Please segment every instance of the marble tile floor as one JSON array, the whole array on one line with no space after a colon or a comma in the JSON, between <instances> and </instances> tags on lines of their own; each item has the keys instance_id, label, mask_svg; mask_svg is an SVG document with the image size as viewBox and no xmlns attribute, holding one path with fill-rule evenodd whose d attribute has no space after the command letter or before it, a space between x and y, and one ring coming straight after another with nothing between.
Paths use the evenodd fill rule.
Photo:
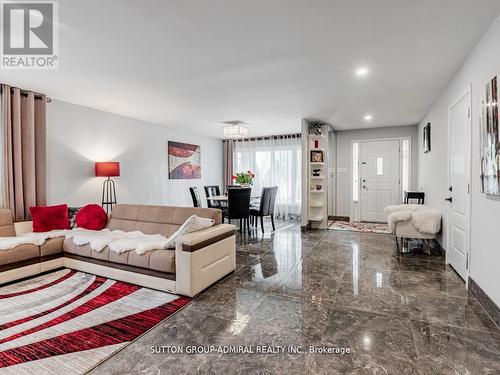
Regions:
<instances>
[{"instance_id":1,"label":"marble tile floor","mask_svg":"<svg viewBox=\"0 0 500 375\"><path fill-rule=\"evenodd\" d=\"M237 237L237 270L198 296L191 304L91 371L92 374L409 374L500 374L500 331L475 299L465 289L465 284L452 269L446 266L442 257L419 254L398 255L394 239L389 235L360 233L329 230L301 232L298 224L280 221L276 233L255 232ZM301 346L306 353L248 354L150 354L150 346L184 346L190 345L247 345L254 348L259 345ZM308 353L309 347L350 347L350 355Z\"/></svg>"}]
</instances>

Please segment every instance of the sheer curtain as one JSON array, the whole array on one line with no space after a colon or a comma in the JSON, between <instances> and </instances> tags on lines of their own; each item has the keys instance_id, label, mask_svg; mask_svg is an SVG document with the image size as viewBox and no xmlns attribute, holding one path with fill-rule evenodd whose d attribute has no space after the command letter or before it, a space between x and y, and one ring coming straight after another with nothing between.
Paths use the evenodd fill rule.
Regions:
<instances>
[{"instance_id":1,"label":"sheer curtain","mask_svg":"<svg viewBox=\"0 0 500 375\"><path fill-rule=\"evenodd\" d=\"M252 190L252 195L260 195L262 187L278 186L278 192L276 200L275 212L278 217L285 218L299 218L301 211L301 142L300 135L286 135L252 140L242 140L234 143L234 151L233 162L234 172L240 172L250 170L255 174L254 184Z\"/></svg>"}]
</instances>

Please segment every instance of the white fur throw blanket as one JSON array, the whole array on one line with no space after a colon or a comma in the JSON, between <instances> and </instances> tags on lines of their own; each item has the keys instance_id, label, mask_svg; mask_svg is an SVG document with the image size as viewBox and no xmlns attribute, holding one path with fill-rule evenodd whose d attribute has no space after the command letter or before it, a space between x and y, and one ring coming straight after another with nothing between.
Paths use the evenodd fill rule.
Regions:
<instances>
[{"instance_id":1,"label":"white fur throw blanket","mask_svg":"<svg viewBox=\"0 0 500 375\"><path fill-rule=\"evenodd\" d=\"M70 230L56 230L48 232L37 233L33 232L24 234L17 237L0 237L0 250L8 250L23 244L31 244L39 246L43 245L46 240L51 238L62 237L72 239L76 245L89 245L93 251L102 252L107 245L110 250L118 254L133 250L140 255L152 250L173 248L178 237L213 226L215 222L214 219L202 218L192 214L177 231L168 238L159 234L149 235L143 233L139 231L127 232L119 230L114 230L104 229L99 231L95 231L78 228Z\"/></svg>"},{"instance_id":2,"label":"white fur throw blanket","mask_svg":"<svg viewBox=\"0 0 500 375\"><path fill-rule=\"evenodd\" d=\"M0 250L8 250L20 245L25 244L31 244L39 246L44 245L45 241L51 238L62 237L71 231L69 230L55 230L47 232L34 232L26 233L16 237L4 237L0 238Z\"/></svg>"},{"instance_id":3,"label":"white fur throw blanket","mask_svg":"<svg viewBox=\"0 0 500 375\"><path fill-rule=\"evenodd\" d=\"M405 204L401 205L393 205L385 207L385 211L388 217L388 225L392 233L395 233L396 229L396 223L399 222L411 221L417 231L424 234L435 234L439 232L441 228L441 224L442 214L437 210L428 206L412 204Z\"/></svg>"},{"instance_id":4,"label":"white fur throw blanket","mask_svg":"<svg viewBox=\"0 0 500 375\"><path fill-rule=\"evenodd\" d=\"M104 229L99 231L95 231L76 229L65 235L66 238L71 238L76 245L89 245L92 250L98 252L102 252L107 245L110 250L116 253L121 254L128 251L134 250L137 254L141 255L151 250L168 248L169 238L158 234L152 235L145 234L139 231L127 232L119 230L114 230Z\"/></svg>"}]
</instances>

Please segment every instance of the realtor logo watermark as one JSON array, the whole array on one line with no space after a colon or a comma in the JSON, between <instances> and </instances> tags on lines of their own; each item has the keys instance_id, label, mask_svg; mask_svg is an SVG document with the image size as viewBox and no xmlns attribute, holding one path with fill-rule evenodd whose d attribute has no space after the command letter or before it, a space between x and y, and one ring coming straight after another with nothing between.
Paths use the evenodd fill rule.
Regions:
<instances>
[{"instance_id":1,"label":"realtor logo watermark","mask_svg":"<svg viewBox=\"0 0 500 375\"><path fill-rule=\"evenodd\" d=\"M16 1L2 0L1 5L1 18L2 22L1 33L1 55L0 68L5 69L56 69L58 65L58 1Z\"/></svg>"}]
</instances>

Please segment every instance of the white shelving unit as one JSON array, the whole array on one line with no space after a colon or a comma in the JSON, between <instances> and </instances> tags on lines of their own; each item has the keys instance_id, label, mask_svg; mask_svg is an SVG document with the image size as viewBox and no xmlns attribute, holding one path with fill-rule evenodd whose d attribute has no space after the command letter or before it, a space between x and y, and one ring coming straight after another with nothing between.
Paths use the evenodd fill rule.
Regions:
<instances>
[{"instance_id":1,"label":"white shelving unit","mask_svg":"<svg viewBox=\"0 0 500 375\"><path fill-rule=\"evenodd\" d=\"M318 228L323 229L327 228L327 200L328 192L327 180L324 176L328 175L327 161L328 157L326 151L328 148L328 138L324 135L328 134L326 126L322 126L322 134L318 135L308 134L307 158L308 162L307 177L308 201L308 220L312 228ZM315 161L311 160L311 152L321 152L323 156L323 161Z\"/></svg>"}]
</instances>

